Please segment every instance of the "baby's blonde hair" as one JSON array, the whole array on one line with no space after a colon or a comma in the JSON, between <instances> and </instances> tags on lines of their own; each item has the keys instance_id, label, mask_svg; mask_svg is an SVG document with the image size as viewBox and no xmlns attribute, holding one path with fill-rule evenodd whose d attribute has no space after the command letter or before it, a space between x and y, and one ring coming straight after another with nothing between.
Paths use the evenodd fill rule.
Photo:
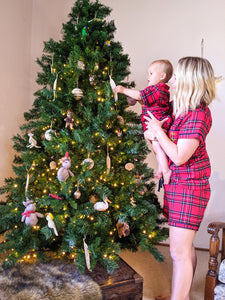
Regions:
<instances>
[{"instance_id":1,"label":"baby's blonde hair","mask_svg":"<svg viewBox=\"0 0 225 300\"><path fill-rule=\"evenodd\" d=\"M179 60L177 65L176 78L177 84L176 91L174 96L173 111L176 116L188 111L189 109L193 110L197 108L200 104L207 106L211 103L215 96L215 78L213 69L211 65L208 60L203 58L197 57L184 57Z\"/></svg>"},{"instance_id":2,"label":"baby's blonde hair","mask_svg":"<svg viewBox=\"0 0 225 300\"><path fill-rule=\"evenodd\" d=\"M169 60L161 59L157 60L156 60L151 63L151 65L155 64L156 63L161 65L162 67L163 72L166 73L166 77L165 78L163 81L165 83L169 81L173 74L173 67Z\"/></svg>"}]
</instances>

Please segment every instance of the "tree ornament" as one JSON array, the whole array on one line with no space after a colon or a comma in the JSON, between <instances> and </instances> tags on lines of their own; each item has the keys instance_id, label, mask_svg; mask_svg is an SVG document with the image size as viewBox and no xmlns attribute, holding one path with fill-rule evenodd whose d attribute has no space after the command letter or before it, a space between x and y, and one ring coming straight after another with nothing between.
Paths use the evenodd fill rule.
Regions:
<instances>
[{"instance_id":1,"label":"tree ornament","mask_svg":"<svg viewBox=\"0 0 225 300\"><path fill-rule=\"evenodd\" d=\"M56 135L56 132L50 128L51 129L48 129L45 133L45 139L49 141L53 140L52 139L52 136Z\"/></svg>"},{"instance_id":2,"label":"tree ornament","mask_svg":"<svg viewBox=\"0 0 225 300\"><path fill-rule=\"evenodd\" d=\"M98 197L95 195L91 195L89 199L90 203L91 201L93 205L94 204L98 201Z\"/></svg>"},{"instance_id":3,"label":"tree ornament","mask_svg":"<svg viewBox=\"0 0 225 300\"><path fill-rule=\"evenodd\" d=\"M55 224L53 220L53 215L50 213L48 213L46 217L46 219L48 222L48 224L47 224L50 229L53 229L55 235L58 236L58 234Z\"/></svg>"},{"instance_id":4,"label":"tree ornament","mask_svg":"<svg viewBox=\"0 0 225 300\"><path fill-rule=\"evenodd\" d=\"M105 43L106 46L110 46L111 44L111 43L108 39Z\"/></svg>"},{"instance_id":5,"label":"tree ornament","mask_svg":"<svg viewBox=\"0 0 225 300\"><path fill-rule=\"evenodd\" d=\"M94 162L90 157L89 159L89 155L88 153L88 158L87 158L83 161L83 165L88 164L88 168L89 170L93 168L94 166Z\"/></svg>"},{"instance_id":6,"label":"tree ornament","mask_svg":"<svg viewBox=\"0 0 225 300\"><path fill-rule=\"evenodd\" d=\"M89 27L88 26L84 26L82 30L82 36L85 37L88 33Z\"/></svg>"},{"instance_id":7,"label":"tree ornament","mask_svg":"<svg viewBox=\"0 0 225 300\"><path fill-rule=\"evenodd\" d=\"M56 78L53 84L53 101L55 101L56 95L57 82L58 78L58 74L56 74Z\"/></svg>"},{"instance_id":8,"label":"tree ornament","mask_svg":"<svg viewBox=\"0 0 225 300\"><path fill-rule=\"evenodd\" d=\"M118 130L117 132L117 136L120 137L122 136L122 131Z\"/></svg>"},{"instance_id":9,"label":"tree ornament","mask_svg":"<svg viewBox=\"0 0 225 300\"><path fill-rule=\"evenodd\" d=\"M69 111L67 113L67 117L63 120L66 122L65 127L65 128L69 127L72 131L73 128L74 120L72 116L72 112L70 111Z\"/></svg>"},{"instance_id":10,"label":"tree ornament","mask_svg":"<svg viewBox=\"0 0 225 300\"><path fill-rule=\"evenodd\" d=\"M74 95L76 100L80 100L83 96L83 91L82 90L78 88L74 88L72 91L73 96Z\"/></svg>"},{"instance_id":11,"label":"tree ornament","mask_svg":"<svg viewBox=\"0 0 225 300\"><path fill-rule=\"evenodd\" d=\"M81 192L79 190L79 183L78 181L77 188L77 189L74 193L74 197L75 199L79 199L81 196Z\"/></svg>"},{"instance_id":12,"label":"tree ornament","mask_svg":"<svg viewBox=\"0 0 225 300\"><path fill-rule=\"evenodd\" d=\"M29 145L27 145L27 148L34 148L32 147L37 148L41 148L41 146L37 146L37 141L33 138L34 134L32 133L28 133L29 139Z\"/></svg>"},{"instance_id":13,"label":"tree ornament","mask_svg":"<svg viewBox=\"0 0 225 300\"><path fill-rule=\"evenodd\" d=\"M83 239L84 249L85 257L86 265L88 270L91 271L90 266L90 255L89 251L88 246L85 241L86 237L85 235Z\"/></svg>"},{"instance_id":14,"label":"tree ornament","mask_svg":"<svg viewBox=\"0 0 225 300\"><path fill-rule=\"evenodd\" d=\"M54 158L52 155L51 160L51 162L49 164L51 170L55 170L57 165L55 161L52 159Z\"/></svg>"},{"instance_id":15,"label":"tree ornament","mask_svg":"<svg viewBox=\"0 0 225 300\"><path fill-rule=\"evenodd\" d=\"M122 116L118 115L117 117L119 124L124 124L124 120Z\"/></svg>"},{"instance_id":16,"label":"tree ornament","mask_svg":"<svg viewBox=\"0 0 225 300\"><path fill-rule=\"evenodd\" d=\"M109 74L111 88L114 95L115 103L118 99L118 95L115 91L116 85L114 81Z\"/></svg>"},{"instance_id":17,"label":"tree ornament","mask_svg":"<svg viewBox=\"0 0 225 300\"><path fill-rule=\"evenodd\" d=\"M121 238L123 236L125 237L129 235L130 233L129 224L127 222L123 223L125 222L121 222L121 220L118 220L117 224L116 225L118 233L119 238Z\"/></svg>"},{"instance_id":18,"label":"tree ornament","mask_svg":"<svg viewBox=\"0 0 225 300\"><path fill-rule=\"evenodd\" d=\"M62 167L58 170L57 175L58 179L60 182L63 181L68 180L66 179L70 176L69 175L73 177L74 175L69 169L71 166L71 160L69 156L69 152L67 151L64 157L61 159L62 163Z\"/></svg>"},{"instance_id":19,"label":"tree ornament","mask_svg":"<svg viewBox=\"0 0 225 300\"><path fill-rule=\"evenodd\" d=\"M133 163L128 163L125 165L125 169L129 171L132 171L134 168L135 167Z\"/></svg>"},{"instance_id":20,"label":"tree ornament","mask_svg":"<svg viewBox=\"0 0 225 300\"><path fill-rule=\"evenodd\" d=\"M89 81L92 86L94 83L94 76L90 75L89 76Z\"/></svg>"},{"instance_id":21,"label":"tree ornament","mask_svg":"<svg viewBox=\"0 0 225 300\"><path fill-rule=\"evenodd\" d=\"M79 60L78 59L77 65L79 69L84 70L85 69L85 65L83 61Z\"/></svg>"},{"instance_id":22,"label":"tree ornament","mask_svg":"<svg viewBox=\"0 0 225 300\"><path fill-rule=\"evenodd\" d=\"M98 211L105 211L107 210L109 205L107 204L109 203L113 203L107 198L108 197L104 195L103 198L103 202L96 202L94 205L94 209Z\"/></svg>"},{"instance_id":23,"label":"tree ornament","mask_svg":"<svg viewBox=\"0 0 225 300\"><path fill-rule=\"evenodd\" d=\"M64 199L63 198L58 196L57 194L51 194L50 192L49 197L60 200Z\"/></svg>"},{"instance_id":24,"label":"tree ornament","mask_svg":"<svg viewBox=\"0 0 225 300\"><path fill-rule=\"evenodd\" d=\"M99 69L99 65L100 64L96 63L95 62L94 71L98 71Z\"/></svg>"},{"instance_id":25,"label":"tree ornament","mask_svg":"<svg viewBox=\"0 0 225 300\"><path fill-rule=\"evenodd\" d=\"M26 207L24 211L21 215L22 215L21 222L25 222L26 225L31 226L31 227L36 225L38 221L38 217L41 218L45 217L44 216L43 214L36 212L36 203L33 203L33 201L28 199L26 196L26 201L27 202L23 201L24 206Z\"/></svg>"},{"instance_id":26,"label":"tree ornament","mask_svg":"<svg viewBox=\"0 0 225 300\"><path fill-rule=\"evenodd\" d=\"M138 192L142 197L147 191L147 187L144 186L142 187L138 190Z\"/></svg>"},{"instance_id":27,"label":"tree ornament","mask_svg":"<svg viewBox=\"0 0 225 300\"><path fill-rule=\"evenodd\" d=\"M107 172L106 170L107 174L109 174L111 166L111 160L109 155L108 146L107 144L107 151L106 164Z\"/></svg>"},{"instance_id":28,"label":"tree ornament","mask_svg":"<svg viewBox=\"0 0 225 300\"><path fill-rule=\"evenodd\" d=\"M132 207L135 207L136 205L136 203L134 198L133 195L130 199L130 203Z\"/></svg>"}]
</instances>

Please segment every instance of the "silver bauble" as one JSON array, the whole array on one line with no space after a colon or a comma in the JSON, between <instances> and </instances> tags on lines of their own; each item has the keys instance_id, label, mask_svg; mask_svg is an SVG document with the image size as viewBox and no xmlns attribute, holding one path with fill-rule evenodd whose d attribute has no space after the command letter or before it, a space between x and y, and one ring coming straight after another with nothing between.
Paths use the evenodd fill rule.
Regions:
<instances>
[{"instance_id":1,"label":"silver bauble","mask_svg":"<svg viewBox=\"0 0 225 300\"><path fill-rule=\"evenodd\" d=\"M83 163L83 164L87 164L88 162L89 166L88 164L88 169L92 169L94 166L94 161L92 159L88 158L84 160Z\"/></svg>"},{"instance_id":2,"label":"silver bauble","mask_svg":"<svg viewBox=\"0 0 225 300\"><path fill-rule=\"evenodd\" d=\"M83 91L82 90L78 88L74 88L72 91L72 93L74 96L76 100L80 100L83 96Z\"/></svg>"},{"instance_id":3,"label":"silver bauble","mask_svg":"<svg viewBox=\"0 0 225 300\"><path fill-rule=\"evenodd\" d=\"M75 199L79 199L81 196L81 192L78 190L77 189L74 193L74 197Z\"/></svg>"},{"instance_id":4,"label":"silver bauble","mask_svg":"<svg viewBox=\"0 0 225 300\"><path fill-rule=\"evenodd\" d=\"M54 130L50 129L48 129L45 133L45 138L46 140L51 141L52 140L52 136L56 134Z\"/></svg>"}]
</instances>

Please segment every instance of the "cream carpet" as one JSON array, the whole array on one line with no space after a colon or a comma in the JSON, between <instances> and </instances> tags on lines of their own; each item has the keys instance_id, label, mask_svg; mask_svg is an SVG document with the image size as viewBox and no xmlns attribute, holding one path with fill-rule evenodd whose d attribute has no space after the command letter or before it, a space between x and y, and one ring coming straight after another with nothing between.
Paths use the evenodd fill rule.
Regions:
<instances>
[{"instance_id":1,"label":"cream carpet","mask_svg":"<svg viewBox=\"0 0 225 300\"><path fill-rule=\"evenodd\" d=\"M143 300L155 300L155 296L160 295L170 295L172 272L172 263L169 252L169 247L165 245L161 245L157 247L162 254L163 254L165 258L164 262L160 263L157 262L150 253L146 251L144 252L139 251L135 253L128 251L123 251L120 256L138 273L142 276L144 281L143 286L143 293L144 295ZM209 252L205 251L197 250L197 267L191 291L191 300L204 300L204 290L205 278L208 268Z\"/></svg>"}]
</instances>

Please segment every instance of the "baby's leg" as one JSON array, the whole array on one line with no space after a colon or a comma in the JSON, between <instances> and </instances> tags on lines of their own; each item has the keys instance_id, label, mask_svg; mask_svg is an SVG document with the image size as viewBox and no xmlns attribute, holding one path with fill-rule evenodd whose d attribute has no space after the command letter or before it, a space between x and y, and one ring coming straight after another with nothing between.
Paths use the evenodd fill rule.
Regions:
<instances>
[{"instance_id":1,"label":"baby's leg","mask_svg":"<svg viewBox=\"0 0 225 300\"><path fill-rule=\"evenodd\" d=\"M154 140L152 143L153 149L156 155L156 157L158 164L158 169L155 175L155 177L159 179L163 176L164 182L164 184L169 184L172 171L169 168L168 163L168 159L165 153L161 147L159 143L159 142Z\"/></svg>"}]
</instances>

